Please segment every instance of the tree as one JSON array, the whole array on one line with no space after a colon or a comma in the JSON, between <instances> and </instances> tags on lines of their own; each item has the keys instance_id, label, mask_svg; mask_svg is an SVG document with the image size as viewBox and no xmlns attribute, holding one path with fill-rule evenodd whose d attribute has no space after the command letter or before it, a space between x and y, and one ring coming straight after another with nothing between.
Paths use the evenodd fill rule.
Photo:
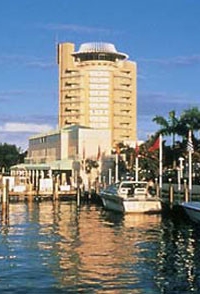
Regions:
<instances>
[{"instance_id":1,"label":"tree","mask_svg":"<svg viewBox=\"0 0 200 294\"><path fill-rule=\"evenodd\" d=\"M200 112L198 108L196 107L194 107L187 110L184 110L180 116L178 129L177 130L177 134L183 137L183 138L187 138L189 130L191 130L194 132L199 130L200 128Z\"/></svg>"},{"instance_id":2,"label":"tree","mask_svg":"<svg viewBox=\"0 0 200 294\"><path fill-rule=\"evenodd\" d=\"M175 134L176 134L179 127L179 122L178 118L177 118L174 110L173 110L169 112L169 114L168 119L163 118L165 117L160 116L156 116L153 118L153 122L155 122L161 126L157 133L160 134L168 136L172 135L172 146L176 145L175 144Z\"/></svg>"},{"instance_id":3,"label":"tree","mask_svg":"<svg viewBox=\"0 0 200 294\"><path fill-rule=\"evenodd\" d=\"M24 158L26 157L26 152L21 152L21 149L16 147L15 145L10 145L6 143L2 144L0 144L0 167L1 169L4 168L7 170L9 170L11 166L15 165L16 164L24 162Z\"/></svg>"}]
</instances>

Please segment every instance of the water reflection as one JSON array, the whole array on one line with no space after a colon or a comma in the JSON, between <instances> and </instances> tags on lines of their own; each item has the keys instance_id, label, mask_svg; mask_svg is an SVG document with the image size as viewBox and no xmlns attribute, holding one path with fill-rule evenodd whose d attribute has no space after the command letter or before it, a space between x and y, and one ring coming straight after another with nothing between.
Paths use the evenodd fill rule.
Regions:
<instances>
[{"instance_id":1,"label":"water reflection","mask_svg":"<svg viewBox=\"0 0 200 294\"><path fill-rule=\"evenodd\" d=\"M176 222L171 218L164 218L160 215L147 215L143 214L133 215L122 215L104 211L101 207L93 206L82 206L78 211L75 203L71 202L43 202L28 204L20 203L10 204L9 223L1 224L0 247L0 265L1 269L0 276L0 292L19 290L19 293L35 293L39 292L48 293L148 293L198 293L200 289L200 231L198 227L186 222Z\"/></svg>"},{"instance_id":2,"label":"water reflection","mask_svg":"<svg viewBox=\"0 0 200 294\"><path fill-rule=\"evenodd\" d=\"M200 233L199 228L195 227L192 223L183 222L177 225L178 224L166 220L163 224L161 234L160 244L160 248L157 260L158 260L158 270L156 279L159 286L164 292L162 293L199 293L200 289L200 278Z\"/></svg>"}]
</instances>

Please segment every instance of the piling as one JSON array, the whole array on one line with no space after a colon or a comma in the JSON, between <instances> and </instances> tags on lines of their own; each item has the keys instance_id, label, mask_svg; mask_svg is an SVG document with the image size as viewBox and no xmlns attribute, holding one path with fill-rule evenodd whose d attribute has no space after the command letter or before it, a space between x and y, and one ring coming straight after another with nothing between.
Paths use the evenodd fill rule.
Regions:
<instances>
[{"instance_id":1,"label":"piling","mask_svg":"<svg viewBox=\"0 0 200 294\"><path fill-rule=\"evenodd\" d=\"M81 206L80 205L81 191L80 187L78 185L77 190L77 207Z\"/></svg>"},{"instance_id":2,"label":"piling","mask_svg":"<svg viewBox=\"0 0 200 294\"><path fill-rule=\"evenodd\" d=\"M56 200L58 200L58 184L56 181L54 184L53 198L54 202Z\"/></svg>"},{"instance_id":3,"label":"piling","mask_svg":"<svg viewBox=\"0 0 200 294\"><path fill-rule=\"evenodd\" d=\"M98 194L99 194L100 190L100 184L98 180L98 178L95 183L95 193Z\"/></svg>"},{"instance_id":4,"label":"piling","mask_svg":"<svg viewBox=\"0 0 200 294\"><path fill-rule=\"evenodd\" d=\"M172 205L174 201L174 188L171 182L170 181L169 190L169 199L170 205Z\"/></svg>"},{"instance_id":5,"label":"piling","mask_svg":"<svg viewBox=\"0 0 200 294\"><path fill-rule=\"evenodd\" d=\"M28 188L28 200L30 203L33 199L33 187L32 183L29 183Z\"/></svg>"},{"instance_id":6,"label":"piling","mask_svg":"<svg viewBox=\"0 0 200 294\"><path fill-rule=\"evenodd\" d=\"M3 221L7 221L9 217L9 181L7 178L6 181L5 185L3 185L2 203L2 219Z\"/></svg>"},{"instance_id":7,"label":"piling","mask_svg":"<svg viewBox=\"0 0 200 294\"><path fill-rule=\"evenodd\" d=\"M187 185L187 180L184 180L184 192L185 202L188 202L189 198L189 193Z\"/></svg>"},{"instance_id":8,"label":"piling","mask_svg":"<svg viewBox=\"0 0 200 294\"><path fill-rule=\"evenodd\" d=\"M155 184L156 196L159 197L161 196L161 192L158 182L157 177L155 180Z\"/></svg>"}]
</instances>

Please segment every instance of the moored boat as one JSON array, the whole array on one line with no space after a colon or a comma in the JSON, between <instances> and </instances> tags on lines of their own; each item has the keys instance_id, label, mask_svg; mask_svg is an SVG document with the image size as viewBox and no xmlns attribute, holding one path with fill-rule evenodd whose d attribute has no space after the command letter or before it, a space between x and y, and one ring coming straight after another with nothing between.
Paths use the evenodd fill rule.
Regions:
<instances>
[{"instance_id":1,"label":"moored boat","mask_svg":"<svg viewBox=\"0 0 200 294\"><path fill-rule=\"evenodd\" d=\"M196 222L200 222L200 202L196 201L190 201L188 202L183 202L181 205L188 216L192 221Z\"/></svg>"},{"instance_id":2,"label":"moored boat","mask_svg":"<svg viewBox=\"0 0 200 294\"><path fill-rule=\"evenodd\" d=\"M113 184L106 189L100 192L100 196L102 200L103 205L105 209L125 213L157 213L161 212L162 208L161 199L151 192L148 186L148 183L144 181L122 181L119 183Z\"/></svg>"}]
</instances>

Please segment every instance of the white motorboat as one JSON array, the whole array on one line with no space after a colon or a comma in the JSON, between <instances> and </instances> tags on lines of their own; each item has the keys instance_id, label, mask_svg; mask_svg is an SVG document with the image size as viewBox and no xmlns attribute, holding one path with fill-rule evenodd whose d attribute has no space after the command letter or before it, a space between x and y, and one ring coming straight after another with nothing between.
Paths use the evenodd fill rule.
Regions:
<instances>
[{"instance_id":1,"label":"white motorboat","mask_svg":"<svg viewBox=\"0 0 200 294\"><path fill-rule=\"evenodd\" d=\"M124 213L156 213L161 212L162 208L161 199L155 195L151 194L148 188L148 183L143 181L122 181L122 182L114 184L110 186L106 189L100 192L99 196L101 197L104 208L108 210L112 210Z\"/></svg>"},{"instance_id":2,"label":"white motorboat","mask_svg":"<svg viewBox=\"0 0 200 294\"><path fill-rule=\"evenodd\" d=\"M181 205L188 216L192 221L196 222L200 222L200 202L196 201L190 201L188 202L183 202Z\"/></svg>"}]
</instances>

